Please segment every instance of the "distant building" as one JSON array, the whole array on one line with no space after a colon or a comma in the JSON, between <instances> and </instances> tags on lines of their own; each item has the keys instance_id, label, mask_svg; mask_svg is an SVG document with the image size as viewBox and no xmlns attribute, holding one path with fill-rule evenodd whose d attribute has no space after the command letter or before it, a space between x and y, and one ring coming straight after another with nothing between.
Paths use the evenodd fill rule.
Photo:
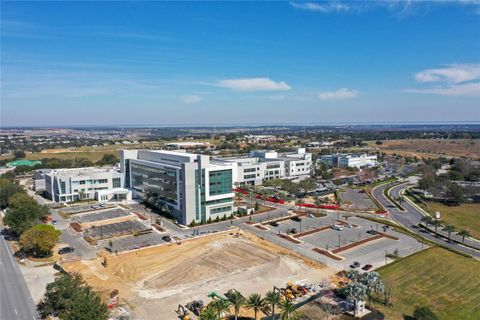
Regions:
<instances>
[{"instance_id":1,"label":"distant building","mask_svg":"<svg viewBox=\"0 0 480 320\"><path fill-rule=\"evenodd\" d=\"M209 147L209 143L201 142L195 142L191 141L193 142L181 142L169 143L165 146L169 148L182 149L188 149L200 147Z\"/></svg>"},{"instance_id":2,"label":"distant building","mask_svg":"<svg viewBox=\"0 0 480 320\"><path fill-rule=\"evenodd\" d=\"M250 143L265 143L280 142L284 142L285 140L284 138L273 136L275 135L245 135L245 140Z\"/></svg>"},{"instance_id":3,"label":"distant building","mask_svg":"<svg viewBox=\"0 0 480 320\"><path fill-rule=\"evenodd\" d=\"M330 166L339 167L354 167L358 168L365 167L372 167L377 165L377 155L359 154L334 154L332 155L327 155L321 156L320 161Z\"/></svg>"},{"instance_id":4,"label":"distant building","mask_svg":"<svg viewBox=\"0 0 480 320\"><path fill-rule=\"evenodd\" d=\"M34 180L41 180L43 175L44 181L44 185L40 182L34 183L36 190L43 188L51 200L57 202L69 202L87 199L94 199L102 202L113 200L131 200L131 192L123 187L124 183L124 176L117 168L74 168L72 169L59 169L43 170L37 171L34 176Z\"/></svg>"},{"instance_id":5,"label":"distant building","mask_svg":"<svg viewBox=\"0 0 480 320\"><path fill-rule=\"evenodd\" d=\"M326 141L319 142L315 141L314 142L310 142L305 145L305 147L310 148L317 148L322 147L331 146L335 143L332 142Z\"/></svg>"},{"instance_id":6,"label":"distant building","mask_svg":"<svg viewBox=\"0 0 480 320\"><path fill-rule=\"evenodd\" d=\"M249 157L217 158L217 160L233 164L235 168L234 182L239 184L260 185L266 180L275 179L283 179L302 180L310 177L312 164L312 154L306 153L304 148L300 148L295 152L278 154L276 151L267 150L255 151L251 151Z\"/></svg>"},{"instance_id":7,"label":"distant building","mask_svg":"<svg viewBox=\"0 0 480 320\"><path fill-rule=\"evenodd\" d=\"M234 194L232 190L233 180L233 165L211 159L210 156L176 151L152 150L121 150L121 171L125 176L125 186L133 191L133 198L153 200L157 207L167 206L171 215L175 217L179 223L186 225L194 221L198 223L224 216L228 217L233 214Z\"/></svg>"}]
</instances>

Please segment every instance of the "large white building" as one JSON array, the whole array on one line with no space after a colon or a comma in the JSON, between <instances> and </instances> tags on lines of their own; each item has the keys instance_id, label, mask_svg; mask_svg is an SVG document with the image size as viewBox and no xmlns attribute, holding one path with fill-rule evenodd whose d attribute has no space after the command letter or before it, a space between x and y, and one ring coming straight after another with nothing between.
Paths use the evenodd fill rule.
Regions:
<instances>
[{"instance_id":1,"label":"large white building","mask_svg":"<svg viewBox=\"0 0 480 320\"><path fill-rule=\"evenodd\" d=\"M365 167L372 167L377 165L377 155L359 154L334 154L332 155L326 155L322 156L320 161L325 163L330 166L343 167L354 167L358 168Z\"/></svg>"},{"instance_id":2,"label":"large white building","mask_svg":"<svg viewBox=\"0 0 480 320\"><path fill-rule=\"evenodd\" d=\"M301 180L310 177L312 166L312 154L306 153L304 148L299 148L296 152L279 154L275 151L266 150L256 151L252 151L248 157L224 158L217 158L220 161L234 165L234 174L233 181L239 184L261 185L264 180L277 179L284 179Z\"/></svg>"},{"instance_id":3,"label":"large white building","mask_svg":"<svg viewBox=\"0 0 480 320\"><path fill-rule=\"evenodd\" d=\"M122 150L120 156L121 171L125 176L125 186L133 191L133 198L142 199L146 198L157 206L168 206L171 215L175 217L179 223L186 225L192 222L205 222L212 219L233 215L234 194L232 190L234 165L227 163L213 160L209 156L176 151L150 150Z\"/></svg>"},{"instance_id":4,"label":"large white building","mask_svg":"<svg viewBox=\"0 0 480 320\"><path fill-rule=\"evenodd\" d=\"M131 192L123 188L124 182L124 175L116 168L91 168L55 169L38 171L34 176L34 180L41 180L34 183L36 191L44 189L47 195L52 201L59 202L69 202L87 199L94 199L99 201L122 200L131 200ZM44 183L40 182L43 178Z\"/></svg>"}]
</instances>

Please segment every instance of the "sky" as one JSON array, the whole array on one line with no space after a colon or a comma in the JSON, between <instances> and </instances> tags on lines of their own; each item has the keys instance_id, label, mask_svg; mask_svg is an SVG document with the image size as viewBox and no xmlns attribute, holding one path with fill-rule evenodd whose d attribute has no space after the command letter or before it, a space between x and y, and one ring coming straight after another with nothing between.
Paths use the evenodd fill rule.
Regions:
<instances>
[{"instance_id":1,"label":"sky","mask_svg":"<svg viewBox=\"0 0 480 320\"><path fill-rule=\"evenodd\" d=\"M226 2L68 1L1 1L0 126L147 125L210 125L389 123L480 122L480 0L453 1L376 1L372 2L324 1Z\"/></svg>"}]
</instances>

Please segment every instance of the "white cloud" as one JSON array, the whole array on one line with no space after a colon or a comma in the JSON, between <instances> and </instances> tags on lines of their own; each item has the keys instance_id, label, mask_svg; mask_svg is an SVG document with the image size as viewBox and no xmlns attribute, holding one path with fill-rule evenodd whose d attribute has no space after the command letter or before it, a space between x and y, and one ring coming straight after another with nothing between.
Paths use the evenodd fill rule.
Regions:
<instances>
[{"instance_id":1,"label":"white cloud","mask_svg":"<svg viewBox=\"0 0 480 320\"><path fill-rule=\"evenodd\" d=\"M324 13L339 12L345 12L350 10L350 7L346 5L336 1L331 1L320 4L316 2L290 2L290 5L295 8L298 9L309 11Z\"/></svg>"},{"instance_id":2,"label":"white cloud","mask_svg":"<svg viewBox=\"0 0 480 320\"><path fill-rule=\"evenodd\" d=\"M480 82L475 82L471 83L457 84L441 87L437 87L421 89L408 89L404 91L414 93L429 94L433 94L447 96L480 96Z\"/></svg>"},{"instance_id":3,"label":"white cloud","mask_svg":"<svg viewBox=\"0 0 480 320\"><path fill-rule=\"evenodd\" d=\"M216 85L238 91L281 91L290 90L291 88L285 81L276 82L268 78L241 78L239 79L233 79L221 80Z\"/></svg>"},{"instance_id":4,"label":"white cloud","mask_svg":"<svg viewBox=\"0 0 480 320\"><path fill-rule=\"evenodd\" d=\"M442 68L422 70L414 75L417 82L436 85L428 88L408 89L404 92L427 94L431 94L447 96L480 96L480 64L454 64Z\"/></svg>"},{"instance_id":5,"label":"white cloud","mask_svg":"<svg viewBox=\"0 0 480 320\"><path fill-rule=\"evenodd\" d=\"M200 96L196 95L186 95L179 98L183 103L188 104L194 104L199 102L203 100L202 99Z\"/></svg>"},{"instance_id":6,"label":"white cloud","mask_svg":"<svg viewBox=\"0 0 480 320\"><path fill-rule=\"evenodd\" d=\"M433 69L429 69L423 70L415 74L415 79L419 82L425 83L438 82L459 83L479 79L480 77L480 64L457 64L443 68Z\"/></svg>"},{"instance_id":7,"label":"white cloud","mask_svg":"<svg viewBox=\"0 0 480 320\"><path fill-rule=\"evenodd\" d=\"M351 99L357 97L359 93L357 90L345 88L341 88L335 91L329 91L321 92L318 94L318 98L322 100L346 100Z\"/></svg>"}]
</instances>

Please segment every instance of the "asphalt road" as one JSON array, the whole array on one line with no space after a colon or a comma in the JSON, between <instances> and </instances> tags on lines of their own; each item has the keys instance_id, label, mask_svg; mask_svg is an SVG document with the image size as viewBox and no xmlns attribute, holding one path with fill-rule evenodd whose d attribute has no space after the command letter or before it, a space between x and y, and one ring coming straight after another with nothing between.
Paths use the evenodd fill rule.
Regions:
<instances>
[{"instance_id":1,"label":"asphalt road","mask_svg":"<svg viewBox=\"0 0 480 320\"><path fill-rule=\"evenodd\" d=\"M405 201L402 205L407 211L401 211L385 197L383 191L389 187L389 184L384 184L373 189L372 194L389 212L389 217L396 222L399 223L411 231L431 241L450 248L463 252L476 258L480 258L480 251L464 246L460 244L456 244L445 239L428 232L424 232L416 226L421 222L421 220L424 216L421 211L407 201ZM399 196L401 191L407 187L408 187L408 182L394 187L391 191L391 195L395 198Z\"/></svg>"},{"instance_id":2,"label":"asphalt road","mask_svg":"<svg viewBox=\"0 0 480 320\"><path fill-rule=\"evenodd\" d=\"M0 252L0 320L22 320L37 319L36 306L27 287L26 283L14 257L3 236L1 237Z\"/></svg>"}]
</instances>

